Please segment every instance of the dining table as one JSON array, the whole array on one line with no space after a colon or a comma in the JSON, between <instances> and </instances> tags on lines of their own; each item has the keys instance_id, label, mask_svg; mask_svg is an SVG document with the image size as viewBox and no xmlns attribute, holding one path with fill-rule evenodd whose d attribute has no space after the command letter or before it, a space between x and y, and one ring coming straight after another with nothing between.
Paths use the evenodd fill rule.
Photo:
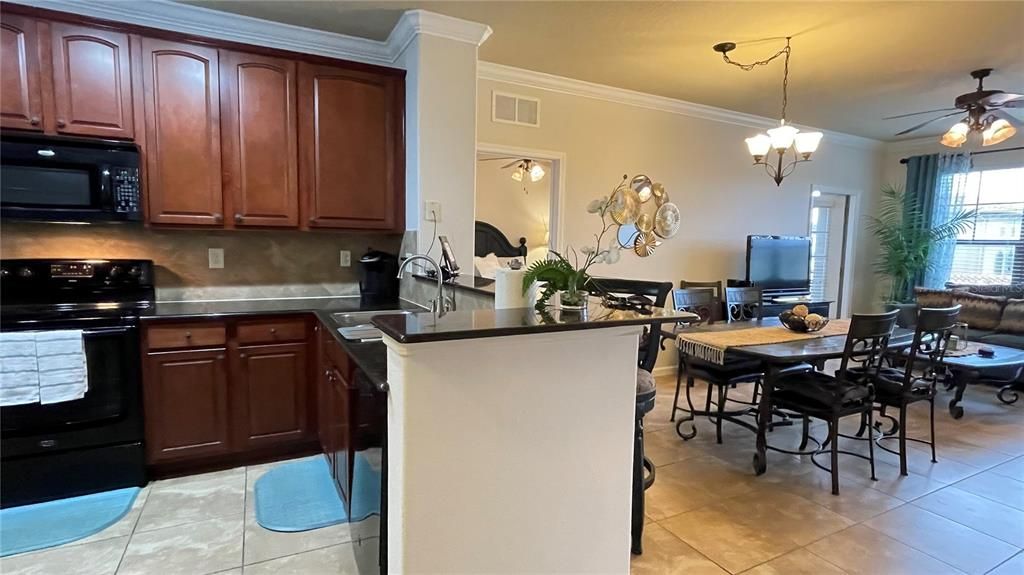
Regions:
<instances>
[{"instance_id":1,"label":"dining table","mask_svg":"<svg viewBox=\"0 0 1024 575\"><path fill-rule=\"evenodd\" d=\"M847 335L830 335L826 336L776 343L736 346L727 348L726 359L745 360L757 359L763 363L765 376L757 407L756 448L752 463L755 473L762 476L767 470L767 432L772 422L772 391L781 371L796 364L806 363L823 370L825 361L842 357L846 346ZM777 317L759 319L698 325L677 324L662 331L662 337L673 339L684 333L695 333L725 331L755 328L777 328L782 325ZM888 349L897 349L910 346L913 342L914 330L896 327L890 339Z\"/></svg>"}]
</instances>

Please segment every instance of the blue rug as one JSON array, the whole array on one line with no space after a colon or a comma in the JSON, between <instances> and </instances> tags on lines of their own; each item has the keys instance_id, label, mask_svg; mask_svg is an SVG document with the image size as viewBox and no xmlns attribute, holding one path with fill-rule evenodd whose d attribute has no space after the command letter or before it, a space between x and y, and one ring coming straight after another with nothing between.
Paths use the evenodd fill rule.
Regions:
<instances>
[{"instance_id":1,"label":"blue rug","mask_svg":"<svg viewBox=\"0 0 1024 575\"><path fill-rule=\"evenodd\" d=\"M120 520L131 508L141 488L137 487L127 488L0 510L0 556L4 556L47 548L78 540L99 532Z\"/></svg>"},{"instance_id":2,"label":"blue rug","mask_svg":"<svg viewBox=\"0 0 1024 575\"><path fill-rule=\"evenodd\" d=\"M294 532L311 530L350 521L360 521L371 515L380 513L381 475L369 463L362 454L356 454L353 477L351 518L347 516L341 499L331 477L326 459L322 456L289 463L273 468L257 480L254 487L256 522L268 530L284 532Z\"/></svg>"}]
</instances>

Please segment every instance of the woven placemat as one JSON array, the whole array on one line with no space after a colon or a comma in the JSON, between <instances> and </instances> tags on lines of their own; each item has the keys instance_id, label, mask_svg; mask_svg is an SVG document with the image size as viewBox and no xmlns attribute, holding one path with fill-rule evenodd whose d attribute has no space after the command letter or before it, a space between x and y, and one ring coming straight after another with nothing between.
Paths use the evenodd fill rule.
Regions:
<instances>
[{"instance_id":1,"label":"woven placemat","mask_svg":"<svg viewBox=\"0 0 1024 575\"><path fill-rule=\"evenodd\" d=\"M795 332L780 326L765 326L723 331L715 331L678 334L677 341L681 353L720 365L724 364L725 353L728 348L789 342L847 334L851 320L835 319L818 332Z\"/></svg>"}]
</instances>

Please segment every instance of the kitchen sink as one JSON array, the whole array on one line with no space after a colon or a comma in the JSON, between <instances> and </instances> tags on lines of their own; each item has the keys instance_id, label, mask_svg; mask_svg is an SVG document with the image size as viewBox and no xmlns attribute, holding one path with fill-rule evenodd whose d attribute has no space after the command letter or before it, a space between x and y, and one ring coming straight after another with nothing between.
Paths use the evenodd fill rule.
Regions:
<instances>
[{"instance_id":1,"label":"kitchen sink","mask_svg":"<svg viewBox=\"0 0 1024 575\"><path fill-rule=\"evenodd\" d=\"M331 318L340 326L347 327L371 324L371 319L378 316L391 315L408 315L415 312L407 310L379 310L377 311L343 312L331 313Z\"/></svg>"}]
</instances>

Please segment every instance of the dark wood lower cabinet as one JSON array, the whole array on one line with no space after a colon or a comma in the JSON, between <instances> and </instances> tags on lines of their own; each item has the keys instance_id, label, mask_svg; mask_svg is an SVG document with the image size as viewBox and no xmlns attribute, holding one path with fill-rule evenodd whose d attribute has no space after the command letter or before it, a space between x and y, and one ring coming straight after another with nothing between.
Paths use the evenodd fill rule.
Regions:
<instances>
[{"instance_id":1,"label":"dark wood lower cabinet","mask_svg":"<svg viewBox=\"0 0 1024 575\"><path fill-rule=\"evenodd\" d=\"M228 377L226 369L226 349L211 349L149 353L145 363L145 425L148 462L160 462L226 454L231 451Z\"/></svg>"},{"instance_id":2,"label":"dark wood lower cabinet","mask_svg":"<svg viewBox=\"0 0 1024 575\"><path fill-rule=\"evenodd\" d=\"M236 396L235 402L238 437L238 444L242 449L302 440L310 434L307 400L309 365L307 361L307 345L303 343L240 347L237 353L234 388Z\"/></svg>"},{"instance_id":3,"label":"dark wood lower cabinet","mask_svg":"<svg viewBox=\"0 0 1024 575\"><path fill-rule=\"evenodd\" d=\"M143 341L145 362L144 389L147 461L159 474L243 464L289 455L315 452L317 445L317 412L312 403L315 393L314 363L309 352L310 318L306 316L275 317L261 319L191 320L187 322L157 323L147 327ZM219 341L218 345L202 344L206 341ZM282 338L294 341L276 342Z\"/></svg>"}]
</instances>

